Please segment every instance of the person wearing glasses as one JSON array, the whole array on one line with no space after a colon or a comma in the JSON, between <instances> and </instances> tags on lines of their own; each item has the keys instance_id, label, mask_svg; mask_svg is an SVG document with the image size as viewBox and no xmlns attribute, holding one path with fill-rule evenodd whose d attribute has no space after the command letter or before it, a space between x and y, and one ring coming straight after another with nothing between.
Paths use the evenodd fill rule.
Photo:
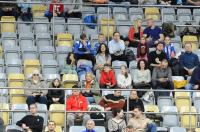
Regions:
<instances>
[{"instance_id":1,"label":"person wearing glasses","mask_svg":"<svg viewBox=\"0 0 200 132\"><path fill-rule=\"evenodd\" d=\"M34 70L32 74L31 78L26 81L25 82L25 95L27 96L27 100L26 101L29 107L32 103L33 104L37 102L43 104L47 104L47 101L46 96L48 92L48 90L44 90L41 88L48 88L48 87L45 81L43 81L41 76L39 70Z\"/></svg>"}]
</instances>

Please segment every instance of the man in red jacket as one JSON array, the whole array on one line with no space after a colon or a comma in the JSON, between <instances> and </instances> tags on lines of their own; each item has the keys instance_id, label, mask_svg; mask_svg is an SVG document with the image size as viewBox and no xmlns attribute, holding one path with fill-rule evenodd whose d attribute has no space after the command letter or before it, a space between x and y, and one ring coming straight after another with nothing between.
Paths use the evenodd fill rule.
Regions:
<instances>
[{"instance_id":1,"label":"man in red jacket","mask_svg":"<svg viewBox=\"0 0 200 132\"><path fill-rule=\"evenodd\" d=\"M82 95L79 90L72 90L72 95L67 99L66 104L66 111L87 111L88 109L88 103L86 97L82 96ZM83 121L83 125L87 124L86 123L90 118L90 116L86 113L68 113L67 116L67 124L70 126L74 126L74 120L77 119L81 119L82 117Z\"/></svg>"},{"instance_id":2,"label":"man in red jacket","mask_svg":"<svg viewBox=\"0 0 200 132\"><path fill-rule=\"evenodd\" d=\"M49 7L49 14L46 16L49 18L49 22L53 16L56 17L63 17L64 15L64 5L59 1L61 0L52 0L52 2Z\"/></svg>"}]
</instances>

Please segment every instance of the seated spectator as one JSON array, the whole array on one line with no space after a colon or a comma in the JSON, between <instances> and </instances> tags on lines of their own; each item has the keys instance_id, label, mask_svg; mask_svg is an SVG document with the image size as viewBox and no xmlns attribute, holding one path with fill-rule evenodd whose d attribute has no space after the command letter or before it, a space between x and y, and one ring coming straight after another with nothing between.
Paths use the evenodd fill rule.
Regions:
<instances>
[{"instance_id":1,"label":"seated spectator","mask_svg":"<svg viewBox=\"0 0 200 132\"><path fill-rule=\"evenodd\" d=\"M143 113L141 108L139 107L135 107L133 111L134 116L133 117L129 119L128 123L128 127L129 125L133 126L134 132L157 132L156 127L156 126L150 119L146 118L146 117Z\"/></svg>"},{"instance_id":2,"label":"seated spectator","mask_svg":"<svg viewBox=\"0 0 200 132\"><path fill-rule=\"evenodd\" d=\"M63 17L64 15L64 7L63 3L59 0L52 0L52 1L49 7L49 11L46 15L45 13L46 18L47 16L50 22L52 20L50 19L54 16L55 17Z\"/></svg>"},{"instance_id":3,"label":"seated spectator","mask_svg":"<svg viewBox=\"0 0 200 132\"><path fill-rule=\"evenodd\" d=\"M35 104L31 104L30 107L30 115L27 115L17 122L16 125L20 126L24 131L38 132L42 132L43 128L43 125L44 121L43 117L39 116L37 112L38 112L37 105Z\"/></svg>"},{"instance_id":4,"label":"seated spectator","mask_svg":"<svg viewBox=\"0 0 200 132\"><path fill-rule=\"evenodd\" d=\"M171 5L172 4L172 0L161 0L158 2L162 5Z\"/></svg>"},{"instance_id":5,"label":"seated spectator","mask_svg":"<svg viewBox=\"0 0 200 132\"><path fill-rule=\"evenodd\" d=\"M117 60L123 61L127 60L124 58L126 58L124 54L125 46L124 41L120 39L120 33L118 32L114 32L113 35L113 39L108 43L109 53L111 54L112 60L112 61Z\"/></svg>"},{"instance_id":6,"label":"seated spectator","mask_svg":"<svg viewBox=\"0 0 200 132\"><path fill-rule=\"evenodd\" d=\"M54 90L49 89L48 92L47 96L48 102L48 106L52 105L50 104L55 104L59 103L60 104L64 104L64 90L60 90L59 88L63 88L62 82L58 79L55 79L50 83L49 88L58 88L56 89L52 89Z\"/></svg>"},{"instance_id":7,"label":"seated spectator","mask_svg":"<svg viewBox=\"0 0 200 132\"><path fill-rule=\"evenodd\" d=\"M151 73L155 67L160 67L161 63L161 62L163 59L167 59L167 56L163 50L164 46L164 43L163 42L159 42L156 47L156 50L151 52L150 52L148 60L149 60L149 62L150 68L149 66Z\"/></svg>"},{"instance_id":8,"label":"seated spectator","mask_svg":"<svg viewBox=\"0 0 200 132\"><path fill-rule=\"evenodd\" d=\"M129 34L128 33L128 38L130 43L129 46L132 47L138 47L138 45L140 41L140 39L141 39L143 35L142 20L140 19L138 19L134 21L134 25L130 27Z\"/></svg>"},{"instance_id":9,"label":"seated spectator","mask_svg":"<svg viewBox=\"0 0 200 132\"><path fill-rule=\"evenodd\" d=\"M164 51L166 53L168 61L169 60L172 58L174 58L176 53L175 50L174 46L171 42L171 40L169 36L166 36L164 42L165 42Z\"/></svg>"},{"instance_id":10,"label":"seated spectator","mask_svg":"<svg viewBox=\"0 0 200 132\"><path fill-rule=\"evenodd\" d=\"M31 7L32 7L30 3L27 3L32 1L30 0L20 0L18 6L21 16L21 17L23 21L32 21L33 20L33 16L31 11Z\"/></svg>"},{"instance_id":11,"label":"seated spectator","mask_svg":"<svg viewBox=\"0 0 200 132\"><path fill-rule=\"evenodd\" d=\"M163 41L163 36L161 28L160 28L156 26L155 25L154 20L151 18L147 20L147 25L148 27L144 29L144 37L146 37L148 45L150 46L148 47L155 47L155 43L156 45L159 41Z\"/></svg>"},{"instance_id":12,"label":"seated spectator","mask_svg":"<svg viewBox=\"0 0 200 132\"><path fill-rule=\"evenodd\" d=\"M94 65L94 59L92 53L91 45L89 41L87 40L86 33L85 35L84 33L80 35L80 40L75 42L74 45L74 51L77 62L80 58L81 59L91 60L93 63Z\"/></svg>"},{"instance_id":13,"label":"seated spectator","mask_svg":"<svg viewBox=\"0 0 200 132\"><path fill-rule=\"evenodd\" d=\"M82 12L81 14L82 9L82 5L80 3L83 1L79 0L68 0L65 2L70 3L74 3L70 5L71 4L65 5L65 11L66 9L65 15L66 19L69 18L81 18L82 16Z\"/></svg>"},{"instance_id":14,"label":"seated spectator","mask_svg":"<svg viewBox=\"0 0 200 132\"><path fill-rule=\"evenodd\" d=\"M122 109L118 108L116 109L114 109L112 110L113 118L109 119L108 124L108 128L109 132L127 132L125 131L126 127L126 123L124 119L124 114Z\"/></svg>"},{"instance_id":15,"label":"seated spectator","mask_svg":"<svg viewBox=\"0 0 200 132\"><path fill-rule=\"evenodd\" d=\"M17 4L13 3L1 3L0 6L0 20L2 16L14 16L16 21L17 21L19 14L18 13Z\"/></svg>"},{"instance_id":16,"label":"seated spectator","mask_svg":"<svg viewBox=\"0 0 200 132\"><path fill-rule=\"evenodd\" d=\"M152 83L153 89L158 89L173 90L174 88L172 80L172 72L170 67L168 67L168 61L165 59L164 58L161 62L161 67L154 68L152 78ZM155 97L157 98L159 96L168 96L171 94L168 92L155 92Z\"/></svg>"},{"instance_id":17,"label":"seated spectator","mask_svg":"<svg viewBox=\"0 0 200 132\"><path fill-rule=\"evenodd\" d=\"M89 72L85 74L85 79L87 80L80 82L82 83L78 85L81 85L81 88L85 89L83 90L82 91L82 95L85 96L90 104L97 103L99 102L100 96L99 86L98 82L95 79L95 75L94 77L93 73ZM97 89L95 90L92 89Z\"/></svg>"},{"instance_id":18,"label":"seated spectator","mask_svg":"<svg viewBox=\"0 0 200 132\"><path fill-rule=\"evenodd\" d=\"M131 76L128 72L128 68L124 65L121 66L121 70L120 74L117 75L117 83L118 87L123 88L121 89L131 88L132 80Z\"/></svg>"},{"instance_id":19,"label":"seated spectator","mask_svg":"<svg viewBox=\"0 0 200 132\"><path fill-rule=\"evenodd\" d=\"M151 87L150 82L151 84L151 74L149 69L148 68L147 62L144 60L139 60L137 65L137 69L134 71L133 78L134 87L137 89L150 89ZM140 98L145 94L145 91L138 91L138 94Z\"/></svg>"},{"instance_id":20,"label":"seated spectator","mask_svg":"<svg viewBox=\"0 0 200 132\"><path fill-rule=\"evenodd\" d=\"M134 130L133 126L129 125L126 127L126 131L124 132L134 132Z\"/></svg>"},{"instance_id":21,"label":"seated spectator","mask_svg":"<svg viewBox=\"0 0 200 132\"><path fill-rule=\"evenodd\" d=\"M100 83L100 87L103 88L114 88L116 85L117 84L114 72L111 68L109 64L104 64L104 70L102 70L99 83Z\"/></svg>"},{"instance_id":22,"label":"seated spectator","mask_svg":"<svg viewBox=\"0 0 200 132\"><path fill-rule=\"evenodd\" d=\"M66 57L66 62L64 66L63 67L62 72L61 70L61 74L77 74L76 69L76 61L74 53L70 52L69 51L67 58Z\"/></svg>"},{"instance_id":23,"label":"seated spectator","mask_svg":"<svg viewBox=\"0 0 200 132\"><path fill-rule=\"evenodd\" d=\"M126 111L133 111L135 107L140 107L143 112L144 112L144 106L142 100L138 97L137 92L136 90L132 90L130 94L130 98L129 96L128 101L126 98L125 103L123 110L124 109ZM129 107L127 103L127 102L129 102Z\"/></svg>"},{"instance_id":24,"label":"seated spectator","mask_svg":"<svg viewBox=\"0 0 200 132\"><path fill-rule=\"evenodd\" d=\"M42 88L46 88L49 86L47 86L45 81L43 81L41 76L39 70L34 70L32 74L32 77L26 81L25 82L25 93L27 97L26 103L27 103L29 107L32 104L36 103L36 102L44 104L47 104L47 101L46 96L48 92L48 90L42 90ZM41 88L41 90L38 90L38 88Z\"/></svg>"},{"instance_id":25,"label":"seated spectator","mask_svg":"<svg viewBox=\"0 0 200 132\"><path fill-rule=\"evenodd\" d=\"M190 80L186 87L187 90L199 90L200 88L200 64L197 66L196 67L194 70L194 72L193 72Z\"/></svg>"},{"instance_id":26,"label":"seated spectator","mask_svg":"<svg viewBox=\"0 0 200 132\"><path fill-rule=\"evenodd\" d=\"M192 44L190 43L186 43L185 46L185 52L181 54L179 60L182 70L183 77L184 75L185 77L189 75L190 76L192 75L193 71L198 64L199 64L199 60L197 55L192 52Z\"/></svg>"},{"instance_id":27,"label":"seated spectator","mask_svg":"<svg viewBox=\"0 0 200 132\"><path fill-rule=\"evenodd\" d=\"M148 61L149 49L148 45L147 45L145 37L142 37L140 40L139 44L138 42L137 53L137 60L136 58L137 61L141 59L146 59L144 60Z\"/></svg>"},{"instance_id":28,"label":"seated spectator","mask_svg":"<svg viewBox=\"0 0 200 132\"><path fill-rule=\"evenodd\" d=\"M93 53L95 57L97 53L98 53L100 45L103 44L105 44L105 40L106 40L105 36L103 34L99 34L98 37L98 41L94 46L93 51L95 53Z\"/></svg>"},{"instance_id":29,"label":"seated spectator","mask_svg":"<svg viewBox=\"0 0 200 132\"><path fill-rule=\"evenodd\" d=\"M48 124L47 128L48 126L48 130L44 132L57 132L55 131L56 125L57 124L53 121L49 121Z\"/></svg>"},{"instance_id":30,"label":"seated spectator","mask_svg":"<svg viewBox=\"0 0 200 132\"><path fill-rule=\"evenodd\" d=\"M186 3L187 5L200 6L200 2L197 0L186 0ZM182 1L183 1L184 0L182 0Z\"/></svg>"},{"instance_id":31,"label":"seated spectator","mask_svg":"<svg viewBox=\"0 0 200 132\"><path fill-rule=\"evenodd\" d=\"M86 130L82 131L83 132L96 132L96 130L94 130L95 124L95 122L91 119L89 119L86 123Z\"/></svg>"},{"instance_id":32,"label":"seated spectator","mask_svg":"<svg viewBox=\"0 0 200 132\"><path fill-rule=\"evenodd\" d=\"M0 132L3 132L4 122L1 116L0 118Z\"/></svg>"},{"instance_id":33,"label":"seated spectator","mask_svg":"<svg viewBox=\"0 0 200 132\"><path fill-rule=\"evenodd\" d=\"M83 121L82 125L85 125L88 119L89 121L90 117L87 113L83 113L80 111L87 111L88 107L88 105L86 97L83 96L80 92L81 91L76 90L72 90L72 95L69 97L68 98L66 102L66 111L77 111L76 113L72 112L74 113L68 113L67 116L67 125L72 126L74 126L74 120L77 119L83 119ZM79 86L74 86L77 87Z\"/></svg>"}]
</instances>

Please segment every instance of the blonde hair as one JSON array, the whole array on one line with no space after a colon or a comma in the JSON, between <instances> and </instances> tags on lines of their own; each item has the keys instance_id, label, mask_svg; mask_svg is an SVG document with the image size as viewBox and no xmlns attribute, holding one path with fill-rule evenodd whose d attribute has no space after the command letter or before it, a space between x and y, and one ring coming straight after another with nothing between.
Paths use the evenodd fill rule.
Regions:
<instances>
[{"instance_id":1,"label":"blonde hair","mask_svg":"<svg viewBox=\"0 0 200 132\"><path fill-rule=\"evenodd\" d=\"M87 75L90 76L93 80L94 78L94 76L92 72L88 72L85 74L85 78Z\"/></svg>"},{"instance_id":2,"label":"blonde hair","mask_svg":"<svg viewBox=\"0 0 200 132\"><path fill-rule=\"evenodd\" d=\"M138 21L142 21L143 20L139 18L135 20L134 23L134 27L136 34L138 31Z\"/></svg>"}]
</instances>

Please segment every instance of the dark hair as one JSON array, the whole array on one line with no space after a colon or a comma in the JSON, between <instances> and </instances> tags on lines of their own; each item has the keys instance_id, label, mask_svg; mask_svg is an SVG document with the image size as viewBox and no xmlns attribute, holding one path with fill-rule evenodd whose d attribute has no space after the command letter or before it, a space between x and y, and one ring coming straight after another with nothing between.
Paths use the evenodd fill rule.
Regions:
<instances>
[{"instance_id":1,"label":"dark hair","mask_svg":"<svg viewBox=\"0 0 200 132\"><path fill-rule=\"evenodd\" d=\"M66 60L66 64L70 65L71 64L71 60L70 57L73 53L73 55L75 54L73 52L69 52L67 57ZM75 57L76 56L74 56L74 57Z\"/></svg>"},{"instance_id":2,"label":"dark hair","mask_svg":"<svg viewBox=\"0 0 200 132\"><path fill-rule=\"evenodd\" d=\"M61 87L61 83L60 79L57 78L53 80L52 83L52 87L55 88L60 88ZM57 79L59 81L59 85L57 86L54 85L54 83Z\"/></svg>"},{"instance_id":3,"label":"dark hair","mask_svg":"<svg viewBox=\"0 0 200 132\"><path fill-rule=\"evenodd\" d=\"M132 129L133 129L133 126L131 125L129 125L125 128Z\"/></svg>"},{"instance_id":4,"label":"dark hair","mask_svg":"<svg viewBox=\"0 0 200 132\"><path fill-rule=\"evenodd\" d=\"M144 44L140 43L138 44L137 51L137 58L139 58L145 56L147 54L148 56L149 52L149 48L147 43L145 42ZM141 50L142 50L142 46L146 47L145 48L145 52L143 54Z\"/></svg>"},{"instance_id":5,"label":"dark hair","mask_svg":"<svg viewBox=\"0 0 200 132\"><path fill-rule=\"evenodd\" d=\"M140 106L136 106L134 109L134 110L137 109L142 112L142 108Z\"/></svg>"},{"instance_id":6,"label":"dark hair","mask_svg":"<svg viewBox=\"0 0 200 132\"><path fill-rule=\"evenodd\" d=\"M123 110L119 108L114 109L112 111L113 117L116 117L118 113L119 113Z\"/></svg>"},{"instance_id":7,"label":"dark hair","mask_svg":"<svg viewBox=\"0 0 200 132\"><path fill-rule=\"evenodd\" d=\"M100 45L98 49L97 54L100 54L101 52L101 46L104 45L106 49L105 52L105 56L107 61L109 55L109 51L108 46L104 43L100 44Z\"/></svg>"},{"instance_id":8,"label":"dark hair","mask_svg":"<svg viewBox=\"0 0 200 132\"><path fill-rule=\"evenodd\" d=\"M87 37L85 33L83 33L80 35L80 39L83 40Z\"/></svg>"},{"instance_id":9,"label":"dark hair","mask_svg":"<svg viewBox=\"0 0 200 132\"><path fill-rule=\"evenodd\" d=\"M125 77L126 78L128 78L128 70L127 72L126 70ZM120 67L123 67L127 70L127 66L123 65Z\"/></svg>"},{"instance_id":10,"label":"dark hair","mask_svg":"<svg viewBox=\"0 0 200 132\"><path fill-rule=\"evenodd\" d=\"M79 88L78 85L73 85L72 88Z\"/></svg>"},{"instance_id":11,"label":"dark hair","mask_svg":"<svg viewBox=\"0 0 200 132\"><path fill-rule=\"evenodd\" d=\"M111 67L111 65L107 63L106 64L105 62L104 67Z\"/></svg>"},{"instance_id":12,"label":"dark hair","mask_svg":"<svg viewBox=\"0 0 200 132\"><path fill-rule=\"evenodd\" d=\"M56 126L56 122L51 120L49 121L48 122L48 126L50 122L51 124L51 122L54 123L55 127Z\"/></svg>"},{"instance_id":13,"label":"dark hair","mask_svg":"<svg viewBox=\"0 0 200 132\"><path fill-rule=\"evenodd\" d=\"M120 33L117 31L116 31L113 33L113 37L117 32L120 36Z\"/></svg>"},{"instance_id":14,"label":"dark hair","mask_svg":"<svg viewBox=\"0 0 200 132\"><path fill-rule=\"evenodd\" d=\"M156 44L156 48L159 44L162 44L164 47L165 43L166 42L160 41Z\"/></svg>"},{"instance_id":15,"label":"dark hair","mask_svg":"<svg viewBox=\"0 0 200 132\"><path fill-rule=\"evenodd\" d=\"M101 36L103 36L105 35L101 33L97 35L99 36L97 37Z\"/></svg>"},{"instance_id":16,"label":"dark hair","mask_svg":"<svg viewBox=\"0 0 200 132\"><path fill-rule=\"evenodd\" d=\"M141 70L139 69L141 69L140 65L140 61L141 63L143 61L145 65L144 69L146 70L148 68L147 61L144 59L140 59L137 64L137 69Z\"/></svg>"}]
</instances>

